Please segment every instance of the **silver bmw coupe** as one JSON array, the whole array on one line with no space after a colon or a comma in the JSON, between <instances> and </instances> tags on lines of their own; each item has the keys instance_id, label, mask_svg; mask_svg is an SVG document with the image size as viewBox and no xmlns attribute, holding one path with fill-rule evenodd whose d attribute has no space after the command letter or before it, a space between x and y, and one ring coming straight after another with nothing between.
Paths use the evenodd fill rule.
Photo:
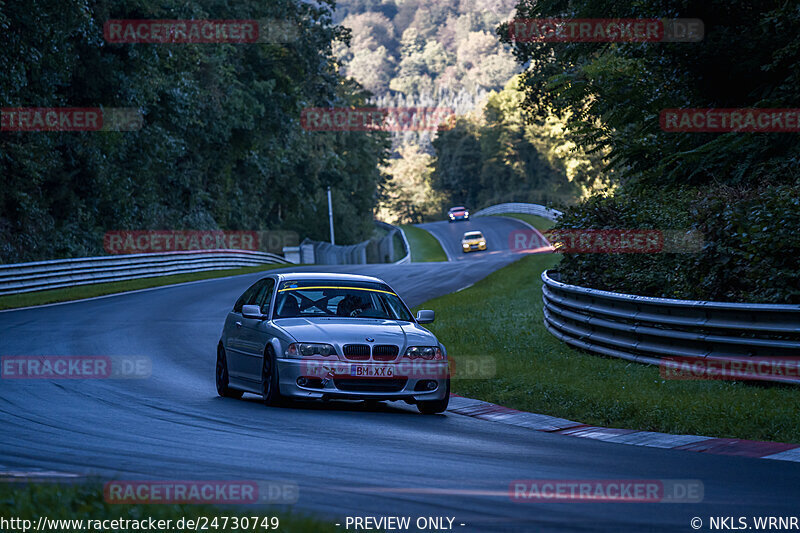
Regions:
<instances>
[{"instance_id":1,"label":"silver bmw coupe","mask_svg":"<svg viewBox=\"0 0 800 533\"><path fill-rule=\"evenodd\" d=\"M260 394L267 405L276 405L287 399L402 400L417 407L422 414L443 413L449 404L450 378L446 349L431 332L420 326L434 321L434 311L419 311L415 318L402 300L385 282L375 277L324 273L282 273L268 276L256 282L243 293L227 316L217 350L216 371L216 388L221 397L240 398L244 392Z\"/></svg>"}]
</instances>

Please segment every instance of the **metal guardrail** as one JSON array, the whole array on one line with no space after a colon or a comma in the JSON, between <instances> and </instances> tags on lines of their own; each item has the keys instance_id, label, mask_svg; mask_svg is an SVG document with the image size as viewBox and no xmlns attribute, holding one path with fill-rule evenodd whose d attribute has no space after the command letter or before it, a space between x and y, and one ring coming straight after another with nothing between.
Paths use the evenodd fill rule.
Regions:
<instances>
[{"instance_id":1,"label":"metal guardrail","mask_svg":"<svg viewBox=\"0 0 800 533\"><path fill-rule=\"evenodd\" d=\"M405 253L404 257L398 260L393 261L393 264L405 264L411 262L411 257L410 246L406 236L402 229L396 226L380 221L375 221L376 225L380 226L389 231L389 234L385 241L386 245L392 249L392 256L393 254L393 247L392 240L394 237L395 233L399 233L402 240Z\"/></svg>"},{"instance_id":2,"label":"metal guardrail","mask_svg":"<svg viewBox=\"0 0 800 533\"><path fill-rule=\"evenodd\" d=\"M542 205L525 203L505 203L492 206L478 211L472 214L472 216L482 216L495 215L509 213L516 213L529 214L543 217L551 220L555 220L563 213L557 210L548 208Z\"/></svg>"},{"instance_id":3,"label":"metal guardrail","mask_svg":"<svg viewBox=\"0 0 800 533\"><path fill-rule=\"evenodd\" d=\"M726 360L755 357L783 358L800 357L800 305L768 304L745 304L680 300L646 297L609 292L561 283L556 272L546 271L541 276L543 281L544 323L549 332L565 343L594 353L644 363L659 364L664 357L687 357ZM775 380L800 383L797 378Z\"/></svg>"},{"instance_id":4,"label":"metal guardrail","mask_svg":"<svg viewBox=\"0 0 800 533\"><path fill-rule=\"evenodd\" d=\"M403 258L399 260L394 262L394 264L406 264L411 263L411 254L410 245L408 241L405 233L402 228L396 228L399 232L402 239L404 248L406 252L406 254Z\"/></svg>"},{"instance_id":5,"label":"metal guardrail","mask_svg":"<svg viewBox=\"0 0 800 533\"><path fill-rule=\"evenodd\" d=\"M367 246L370 241L364 241L360 243L352 245L335 245L322 241L313 241L309 239L305 239L301 244L313 247L313 264L326 265L367 264ZM307 258L303 256L303 262L309 262Z\"/></svg>"},{"instance_id":6,"label":"metal guardrail","mask_svg":"<svg viewBox=\"0 0 800 533\"><path fill-rule=\"evenodd\" d=\"M322 265L364 264L371 263L381 263L384 257L387 263L398 264L410 262L410 248L405 235L400 228L384 222L375 221L375 225L387 231L387 235L379 239L374 238L352 245L333 245L327 242L313 241L309 239L305 239L301 245L313 247L313 254L301 254L301 262L311 262ZM399 260L394 260L394 247L393 240L398 232L403 242L405 256Z\"/></svg>"},{"instance_id":7,"label":"metal guardrail","mask_svg":"<svg viewBox=\"0 0 800 533\"><path fill-rule=\"evenodd\" d=\"M4 265L0 265L0 294L12 294L90 284L213 270L227 269L268 264L289 264L284 258L271 253L240 250L203 250L160 253L132 254L46 261Z\"/></svg>"}]
</instances>

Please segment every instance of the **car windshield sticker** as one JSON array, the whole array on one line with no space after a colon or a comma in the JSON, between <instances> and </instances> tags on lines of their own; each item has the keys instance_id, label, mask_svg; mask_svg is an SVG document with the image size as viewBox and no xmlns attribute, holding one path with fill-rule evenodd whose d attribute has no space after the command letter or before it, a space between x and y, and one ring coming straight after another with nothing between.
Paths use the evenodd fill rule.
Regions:
<instances>
[{"instance_id":1,"label":"car windshield sticker","mask_svg":"<svg viewBox=\"0 0 800 533\"><path fill-rule=\"evenodd\" d=\"M392 295L397 296L394 292L377 289L369 288L356 287L342 286L310 286L304 287L290 286L279 290L279 292L291 291L296 290L308 290L331 289L354 290L366 291L373 292L383 293Z\"/></svg>"}]
</instances>

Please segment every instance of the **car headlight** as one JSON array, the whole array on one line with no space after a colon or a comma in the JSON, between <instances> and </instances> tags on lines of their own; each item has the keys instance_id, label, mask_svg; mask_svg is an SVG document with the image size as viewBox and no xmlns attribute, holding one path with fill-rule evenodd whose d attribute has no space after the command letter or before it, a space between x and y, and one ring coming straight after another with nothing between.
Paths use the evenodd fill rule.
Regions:
<instances>
[{"instance_id":1,"label":"car headlight","mask_svg":"<svg viewBox=\"0 0 800 533\"><path fill-rule=\"evenodd\" d=\"M411 359L415 359L419 358L429 360L443 360L443 355L441 350L437 345L436 347L428 346L412 346L407 349L404 355Z\"/></svg>"},{"instance_id":2,"label":"car headlight","mask_svg":"<svg viewBox=\"0 0 800 533\"><path fill-rule=\"evenodd\" d=\"M312 357L316 355L325 357L337 354L333 346L329 344L315 343L290 343L285 352L285 355L290 358Z\"/></svg>"},{"instance_id":3,"label":"car headlight","mask_svg":"<svg viewBox=\"0 0 800 533\"><path fill-rule=\"evenodd\" d=\"M455 217L454 216L453 214L449 214L449 216L451 219Z\"/></svg>"},{"instance_id":4,"label":"car headlight","mask_svg":"<svg viewBox=\"0 0 800 533\"><path fill-rule=\"evenodd\" d=\"M486 244L486 242L484 241L482 241L478 244L481 246L485 246Z\"/></svg>"}]
</instances>

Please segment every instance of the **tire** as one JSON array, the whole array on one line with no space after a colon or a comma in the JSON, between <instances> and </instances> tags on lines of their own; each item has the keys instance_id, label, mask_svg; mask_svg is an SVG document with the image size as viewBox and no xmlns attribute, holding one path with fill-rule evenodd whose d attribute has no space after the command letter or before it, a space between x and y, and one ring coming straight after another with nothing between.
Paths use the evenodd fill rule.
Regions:
<instances>
[{"instance_id":1,"label":"tire","mask_svg":"<svg viewBox=\"0 0 800 533\"><path fill-rule=\"evenodd\" d=\"M443 413L447 408L449 404L450 388L450 379L447 377L446 384L446 393L444 398L440 400L426 401L421 401L417 402L417 407L420 413L425 415L429 415Z\"/></svg>"},{"instance_id":2,"label":"tire","mask_svg":"<svg viewBox=\"0 0 800 533\"><path fill-rule=\"evenodd\" d=\"M262 399L263 403L268 406L279 406L283 404L284 398L280 395L278 372L274 350L271 345L268 345L265 351L262 367L261 385Z\"/></svg>"},{"instance_id":3,"label":"tire","mask_svg":"<svg viewBox=\"0 0 800 533\"><path fill-rule=\"evenodd\" d=\"M215 375L216 388L219 396L229 398L240 399L244 392L230 388L229 383L229 377L225 352L223 347L220 343L217 350L216 370Z\"/></svg>"}]
</instances>

